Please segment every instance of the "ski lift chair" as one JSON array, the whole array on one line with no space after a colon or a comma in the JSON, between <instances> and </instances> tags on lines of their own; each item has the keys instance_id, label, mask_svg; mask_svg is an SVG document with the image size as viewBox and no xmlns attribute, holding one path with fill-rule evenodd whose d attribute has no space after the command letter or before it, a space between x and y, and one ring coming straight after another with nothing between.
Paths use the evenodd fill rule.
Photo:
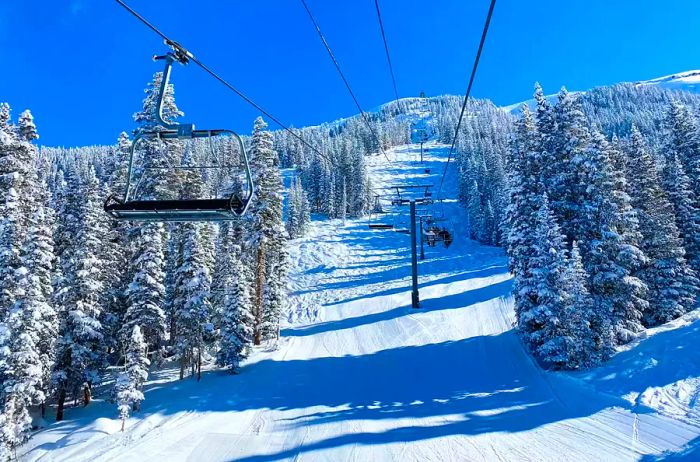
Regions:
<instances>
[{"instance_id":1,"label":"ski lift chair","mask_svg":"<svg viewBox=\"0 0 700 462\"><path fill-rule=\"evenodd\" d=\"M172 222L199 221L220 221L236 219L245 213L253 196L254 188L248 158L241 137L231 130L221 129L208 130L196 129L193 124L168 123L163 117L165 91L168 87L172 65L175 60L185 65L191 55L182 48L172 45L174 53L154 57L154 60L165 60L165 67L158 92L156 119L157 123L155 128L141 129L136 133L130 149L126 185L123 197L109 196L104 205L104 211L117 220ZM233 183L238 183L239 187L233 192L215 191L212 197L154 199L151 192L147 197L139 197L139 187L147 176L151 174L167 175L184 170L202 171L200 169L215 169L227 171ZM162 150L167 140L204 140L209 154L209 165L194 164L184 165L152 165L145 159L141 165L135 165L138 152L144 143L155 141ZM234 160L224 158L227 150L226 143L221 143L227 136L233 141L227 146L238 151L240 159Z\"/></svg>"},{"instance_id":2,"label":"ski lift chair","mask_svg":"<svg viewBox=\"0 0 700 462\"><path fill-rule=\"evenodd\" d=\"M372 230L389 230L394 228L394 224L383 221L379 222L376 221L376 217L380 215L386 215L387 211L383 208L381 204L379 195L375 195L375 201L369 215L368 228Z\"/></svg>"},{"instance_id":3,"label":"ski lift chair","mask_svg":"<svg viewBox=\"0 0 700 462\"><path fill-rule=\"evenodd\" d=\"M450 220L446 217L443 210L439 215L432 215L425 218L425 223L426 227L424 234L426 241L430 247L434 247L438 242L442 242L445 248L447 248L452 244L454 237Z\"/></svg>"}]
</instances>

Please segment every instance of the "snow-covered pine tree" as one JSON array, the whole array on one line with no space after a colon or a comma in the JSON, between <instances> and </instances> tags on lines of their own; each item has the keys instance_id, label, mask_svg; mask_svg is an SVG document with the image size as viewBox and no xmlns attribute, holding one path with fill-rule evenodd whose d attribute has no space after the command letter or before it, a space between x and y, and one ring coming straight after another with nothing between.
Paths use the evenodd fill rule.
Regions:
<instances>
[{"instance_id":1,"label":"snow-covered pine tree","mask_svg":"<svg viewBox=\"0 0 700 462\"><path fill-rule=\"evenodd\" d=\"M4 203L0 202L0 206L3 214L0 220L0 415L4 423L0 430L0 452L9 453L9 449L20 443L27 427L32 422L27 422L27 416L24 411L22 398L14 395L9 387L12 383L13 378L17 372L21 373L21 364L20 371L14 371L17 367L15 351L17 340L16 322L19 315L15 308L16 298L20 290L16 273L21 267L19 251L19 224L21 217L19 199L14 188L9 187L0 198Z\"/></svg>"},{"instance_id":2,"label":"snow-covered pine tree","mask_svg":"<svg viewBox=\"0 0 700 462\"><path fill-rule=\"evenodd\" d=\"M624 174L613 165L612 158L619 156L613 145L609 144L601 134L594 131L589 145L582 156L580 180L588 186L581 199L585 207L578 212L587 219L578 221L581 226L578 231L581 239L585 241L583 256L584 266L589 276L588 285L595 309L590 320L592 333L600 356L605 359L612 354L615 344L629 342L643 327L641 323L642 314L648 307L646 285L634 275L647 260L639 246L641 241L636 214L630 204L631 199L627 193L628 187Z\"/></svg>"},{"instance_id":3,"label":"snow-covered pine tree","mask_svg":"<svg viewBox=\"0 0 700 462\"><path fill-rule=\"evenodd\" d=\"M293 181L289 190L288 199L288 204L286 228L290 238L293 239L303 236L307 229L310 220L308 199L301 183L301 179L298 177Z\"/></svg>"},{"instance_id":4,"label":"snow-covered pine tree","mask_svg":"<svg viewBox=\"0 0 700 462\"><path fill-rule=\"evenodd\" d=\"M547 355L552 353L551 348L544 346L558 336L558 326L561 321L561 312L565 309L567 301L566 287L562 283L567 275L567 262L565 238L560 229L555 216L549 206L549 202L545 193L542 199L540 208L537 214L537 225L534 230L532 254L530 258L530 281L525 285L533 287L536 299L528 309L520 309L518 313L518 327L525 342L534 355L544 362L548 360Z\"/></svg>"},{"instance_id":5,"label":"snow-covered pine tree","mask_svg":"<svg viewBox=\"0 0 700 462\"><path fill-rule=\"evenodd\" d=\"M11 448L15 448L27 440L30 434L32 421L29 411L30 406L44 403L45 396L42 390L43 374L43 366L39 348L39 336L42 332L41 317L49 308L46 304L40 289L26 267L23 267L16 271L15 278L19 281L16 294L17 299L7 318L7 326L10 334L8 345L7 368L4 374L3 386L4 390L3 411L9 426L4 432L6 444Z\"/></svg>"},{"instance_id":6,"label":"snow-covered pine tree","mask_svg":"<svg viewBox=\"0 0 700 462\"><path fill-rule=\"evenodd\" d=\"M55 344L58 334L58 318L55 310L51 303L53 299L52 277L54 256L51 223L47 218L48 208L39 201L37 211L30 217L28 235L23 247L21 257L23 268L25 272L19 283L20 287L26 286L18 297L16 302L21 304L22 308L33 314L31 318L36 324L36 345L41 364L41 380L37 388L47 397L51 392L51 372L55 357ZM43 416L45 406L40 401Z\"/></svg>"},{"instance_id":7,"label":"snow-covered pine tree","mask_svg":"<svg viewBox=\"0 0 700 462\"><path fill-rule=\"evenodd\" d=\"M666 131L665 136L665 144L666 158L671 161L674 155L678 157L682 164L691 181L691 187L696 197L700 197L700 131L696 121L686 106L675 100L671 102L671 104L666 116L665 127Z\"/></svg>"},{"instance_id":8,"label":"snow-covered pine tree","mask_svg":"<svg viewBox=\"0 0 700 462\"><path fill-rule=\"evenodd\" d=\"M295 239L298 235L300 226L299 223L300 196L298 186L300 182L297 177L292 183L288 192L288 201L286 221L286 229L290 238Z\"/></svg>"},{"instance_id":9,"label":"snow-covered pine tree","mask_svg":"<svg viewBox=\"0 0 700 462\"><path fill-rule=\"evenodd\" d=\"M227 229L229 245L225 256L220 256L228 262L223 272L218 276L226 281L221 318L220 341L220 348L217 354L217 364L223 367L229 367L232 373L237 373L239 369L241 360L245 359L248 348L252 341L253 332L251 327L253 319L251 312L251 302L249 290L250 281L245 277L245 273L241 260L241 250L233 241Z\"/></svg>"},{"instance_id":10,"label":"snow-covered pine tree","mask_svg":"<svg viewBox=\"0 0 700 462\"><path fill-rule=\"evenodd\" d=\"M18 132L21 139L25 141L30 142L35 140L39 138L36 126L34 122L33 116L27 108L20 116L18 120Z\"/></svg>"},{"instance_id":11,"label":"snow-covered pine tree","mask_svg":"<svg viewBox=\"0 0 700 462\"><path fill-rule=\"evenodd\" d=\"M53 379L57 395L57 420L63 420L64 405L69 393L76 397L81 392L85 406L91 401L91 387L98 377L98 371L101 365L103 333L99 320L101 309L100 303L103 279L100 263L97 258L100 245L100 231L98 214L102 212L97 195L97 181L94 170L90 167L84 184L80 182L75 172L70 172L68 180L67 209L72 211L70 224L75 228L75 238L64 251L63 262L63 276L59 290L61 303L63 309L59 337L56 347L56 360L54 367Z\"/></svg>"},{"instance_id":12,"label":"snow-covered pine tree","mask_svg":"<svg viewBox=\"0 0 700 462\"><path fill-rule=\"evenodd\" d=\"M21 201L28 169L28 144L19 140L15 132L10 125L9 114L9 105L5 104L1 107L4 120L3 124L4 128L0 127L0 323L6 321L7 316L15 301L16 279L13 274L20 266L20 251L24 235L26 201Z\"/></svg>"},{"instance_id":13,"label":"snow-covered pine tree","mask_svg":"<svg viewBox=\"0 0 700 462\"><path fill-rule=\"evenodd\" d=\"M13 274L21 267L20 254L21 245L20 224L22 217L17 191L13 188L9 188L0 199L2 203L2 217L0 221L0 322L5 322L10 310L14 304L16 295L16 279Z\"/></svg>"},{"instance_id":14,"label":"snow-covered pine tree","mask_svg":"<svg viewBox=\"0 0 700 462\"><path fill-rule=\"evenodd\" d=\"M113 352L120 347L122 337L121 330L128 305L127 292L134 275L130 271L129 262L132 256L132 239L129 235L131 224L120 220L112 220L107 214L103 214L104 220L105 236L103 240L102 257L107 276L105 280L104 297L106 309L102 321L103 327L109 350ZM126 132L121 132L118 138L116 149L114 153L114 167L109 177L103 186L103 194L105 198L109 196L122 197L126 186L126 179L131 143Z\"/></svg>"},{"instance_id":15,"label":"snow-covered pine tree","mask_svg":"<svg viewBox=\"0 0 700 462\"><path fill-rule=\"evenodd\" d=\"M11 115L11 110L9 104L3 101L0 105L0 130L8 135L11 131L10 123Z\"/></svg>"},{"instance_id":16,"label":"snow-covered pine tree","mask_svg":"<svg viewBox=\"0 0 700 462\"><path fill-rule=\"evenodd\" d=\"M11 460L12 452L6 441L8 438L5 434L5 429L9 430L10 426L4 412L0 409L0 461L7 461ZM0 340L0 345L2 345L2 340ZM0 109L2 109L1 105Z\"/></svg>"},{"instance_id":17,"label":"snow-covered pine tree","mask_svg":"<svg viewBox=\"0 0 700 462\"><path fill-rule=\"evenodd\" d=\"M554 213L559 219L562 229L569 242L579 239L580 227L585 225L582 210L581 198L586 186L580 179L580 175L585 168L582 164L583 152L588 144L590 138L587 119L583 113L578 97L569 93L566 89L562 88L558 96L558 103L554 111L556 124L555 139L555 149L553 157L548 158L544 163L548 168L545 184L547 192L552 201L551 206Z\"/></svg>"},{"instance_id":18,"label":"snow-covered pine tree","mask_svg":"<svg viewBox=\"0 0 700 462\"><path fill-rule=\"evenodd\" d=\"M164 256L165 261L164 268L165 275L163 281L164 292L163 299L163 308L166 318L166 328L168 332L168 346L174 347L177 335L177 321L175 300L177 296L176 291L177 268L181 267L182 259L182 242L181 229L177 224L173 223L168 226L166 230L166 242Z\"/></svg>"},{"instance_id":19,"label":"snow-covered pine tree","mask_svg":"<svg viewBox=\"0 0 700 462\"><path fill-rule=\"evenodd\" d=\"M559 288L561 299L559 306L554 305L552 310L553 315L546 320L549 325L549 337L539 349L543 362L554 369L576 369L589 367L597 363L600 359L600 352L596 347L594 338L590 329L590 321L594 310L591 299L585 284L588 276L583 266L577 243L574 241L559 283ZM552 289L547 284L547 291Z\"/></svg>"},{"instance_id":20,"label":"snow-covered pine tree","mask_svg":"<svg viewBox=\"0 0 700 462\"><path fill-rule=\"evenodd\" d=\"M536 119L537 139L535 151L537 151L542 159L553 159L558 148L557 143L557 123L555 116L554 109L544 94L542 87L536 82L535 87L534 97L537 106L536 113ZM541 180L548 191L551 186L556 172L552 170L556 166L548 162L542 163Z\"/></svg>"},{"instance_id":21,"label":"snow-covered pine tree","mask_svg":"<svg viewBox=\"0 0 700 462\"><path fill-rule=\"evenodd\" d=\"M175 198L180 188L181 182L178 175L173 175L172 171L164 169L156 169L144 174L139 190L144 199L152 199L156 198L163 199ZM139 150L143 151L143 163L153 167L166 167L172 165L178 165L182 156L183 144L181 140L160 140L150 139L144 141ZM156 72L145 90L146 96L143 102L142 110L134 114L134 119L140 129L153 130L157 128L157 99L162 77L162 72ZM162 114L165 121L172 122L184 114L175 104L174 87L170 82L165 91Z\"/></svg>"},{"instance_id":22,"label":"snow-covered pine tree","mask_svg":"<svg viewBox=\"0 0 700 462\"><path fill-rule=\"evenodd\" d=\"M341 197L340 208L340 214L339 218L342 220L343 224L345 224L347 217L348 200L347 193L347 184L345 180L343 180L342 185ZM308 206L306 209L306 216L301 218L301 220L305 225L309 222L308 210ZM302 189L302 200L306 200L305 194Z\"/></svg>"},{"instance_id":23,"label":"snow-covered pine tree","mask_svg":"<svg viewBox=\"0 0 700 462\"><path fill-rule=\"evenodd\" d=\"M180 378L184 377L185 368L190 365L192 375L197 374L197 380L201 379L202 356L206 340L213 335L213 326L211 322L211 308L209 300L210 278L200 240L200 226L196 223L186 223L181 225L183 240L181 265L177 270L175 285L176 297L174 301L177 327L175 343L175 348L180 360Z\"/></svg>"},{"instance_id":24,"label":"snow-covered pine tree","mask_svg":"<svg viewBox=\"0 0 700 462\"><path fill-rule=\"evenodd\" d=\"M158 354L165 336L165 314L163 308L165 292L164 281L164 260L162 238L162 225L158 223L142 223L131 231L133 250L130 266L134 271L133 279L126 290L127 302L127 308L122 324L121 337L125 342L129 337L129 332L133 332L133 328L138 325L141 329L148 346L148 351Z\"/></svg>"},{"instance_id":25,"label":"snow-covered pine tree","mask_svg":"<svg viewBox=\"0 0 700 462\"><path fill-rule=\"evenodd\" d=\"M277 155L272 148L272 141L265 122L260 117L255 121L251 144L251 155L257 189L255 201L251 209L250 219L251 247L255 253L255 288L253 300L254 332L253 336L254 344L259 345L265 337L277 336L281 306L286 284L286 241L282 219L282 185L280 173L277 167Z\"/></svg>"},{"instance_id":26,"label":"snow-covered pine tree","mask_svg":"<svg viewBox=\"0 0 700 462\"><path fill-rule=\"evenodd\" d=\"M536 300L536 291L532 283L532 276L530 272L530 263L534 250L534 231L537 221L537 213L541 205L542 187L540 180L541 169L538 136L532 117L527 105L523 105L521 118L516 122L515 135L511 148L511 157L508 180L509 202L506 213L507 241L507 252L510 258L509 265L515 277L513 294L514 292L516 315L522 311L531 311Z\"/></svg>"},{"instance_id":27,"label":"snow-covered pine tree","mask_svg":"<svg viewBox=\"0 0 700 462\"><path fill-rule=\"evenodd\" d=\"M337 214L336 197L337 193L336 186L336 176L334 171L331 171L329 177L328 182L328 186L325 198L325 210L329 218L337 218Z\"/></svg>"},{"instance_id":28,"label":"snow-covered pine tree","mask_svg":"<svg viewBox=\"0 0 700 462\"><path fill-rule=\"evenodd\" d=\"M661 186L655 163L649 152L639 131L633 126L630 140L628 160L628 175L633 207L637 210L642 238L641 247L650 260L639 270L639 275L649 288L649 306L643 317L645 325L654 326L671 320L687 312L693 304L698 290L698 280L685 259L685 253L675 220L673 207Z\"/></svg>"},{"instance_id":29,"label":"snow-covered pine tree","mask_svg":"<svg viewBox=\"0 0 700 462\"><path fill-rule=\"evenodd\" d=\"M674 155L671 159L667 159L663 174L663 186L674 208L676 224L683 242L686 253L686 259L696 273L700 270L700 213L698 200L691 186L689 178L678 155Z\"/></svg>"},{"instance_id":30,"label":"snow-covered pine tree","mask_svg":"<svg viewBox=\"0 0 700 462\"><path fill-rule=\"evenodd\" d=\"M140 403L145 399L142 391L143 385L147 379L150 362L147 357L147 345L138 325L134 325L126 349L124 369L117 378L115 386L116 387L115 394L120 418L122 422L121 431L124 431L125 422L132 410L138 411L140 408Z\"/></svg>"},{"instance_id":31,"label":"snow-covered pine tree","mask_svg":"<svg viewBox=\"0 0 700 462\"><path fill-rule=\"evenodd\" d=\"M133 242L133 251L127 273L134 276L127 290L127 306L121 338L127 339L136 324L140 327L150 350L158 354L165 335L164 284L163 225L155 222L134 224L129 234ZM155 170L160 173L147 175L140 188L143 199L164 199L176 197L181 182L180 178L173 174L168 175L166 170ZM146 141L143 146L144 162L154 167L179 164L183 144L175 140L161 141ZM157 98L162 76L160 72L155 74L145 91L146 95L141 111L133 115L140 129L157 129ZM166 88L163 103L163 118L167 121L173 121L184 114L176 106L174 96L174 87L170 83Z\"/></svg>"},{"instance_id":32,"label":"snow-covered pine tree","mask_svg":"<svg viewBox=\"0 0 700 462\"><path fill-rule=\"evenodd\" d=\"M204 239L202 239L203 224L189 222L181 224L174 230L181 239L181 255L177 258L180 264L176 271L174 283L175 297L173 302L177 328L175 345L181 364L181 377L184 376L184 368L189 364L192 369L192 374L197 373L198 381L201 377L201 364L203 352L207 342L213 338L212 310L209 298L211 281ZM187 199L202 197L204 185L201 177L197 171L185 170L182 176L183 185L182 196ZM190 164L192 151L187 149L183 163Z\"/></svg>"}]
</instances>

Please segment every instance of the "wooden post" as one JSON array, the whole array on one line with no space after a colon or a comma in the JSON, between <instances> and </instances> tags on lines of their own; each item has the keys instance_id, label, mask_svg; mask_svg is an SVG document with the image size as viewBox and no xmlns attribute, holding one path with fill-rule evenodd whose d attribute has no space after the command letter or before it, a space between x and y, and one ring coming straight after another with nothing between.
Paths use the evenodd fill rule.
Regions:
<instances>
[{"instance_id":1,"label":"wooden post","mask_svg":"<svg viewBox=\"0 0 700 462\"><path fill-rule=\"evenodd\" d=\"M415 200L410 200L410 227L411 231L412 273L412 308L419 308L418 276L417 271L417 251L416 238L417 240L416 231L416 207Z\"/></svg>"}]
</instances>

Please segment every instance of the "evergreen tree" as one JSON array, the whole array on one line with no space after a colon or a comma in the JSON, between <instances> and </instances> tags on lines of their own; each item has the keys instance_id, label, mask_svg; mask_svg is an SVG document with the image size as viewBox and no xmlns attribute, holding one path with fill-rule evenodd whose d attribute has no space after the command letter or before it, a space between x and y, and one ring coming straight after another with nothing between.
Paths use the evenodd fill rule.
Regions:
<instances>
[{"instance_id":1,"label":"evergreen tree","mask_svg":"<svg viewBox=\"0 0 700 462\"><path fill-rule=\"evenodd\" d=\"M639 247L642 237L638 230L637 216L631 206L631 199L627 193L628 187L624 174L614 166L612 159L619 155L600 133L594 132L590 143L582 157L580 179L587 189L582 193L578 237L582 242L584 266L589 275L588 286L595 308L591 321L591 327L598 351L604 360L611 355L615 344L629 342L643 327L641 323L642 314L648 307L646 285L634 275L648 259Z\"/></svg>"},{"instance_id":2,"label":"evergreen tree","mask_svg":"<svg viewBox=\"0 0 700 462\"><path fill-rule=\"evenodd\" d=\"M36 281L32 280L27 269L23 267L16 272L15 276L18 280L17 300L8 317L7 326L10 334L8 345L7 370L4 376L4 414L10 426L10 431L6 433L6 444L13 449L29 438L32 420L28 410L30 406L43 403L45 396L42 390L43 380L42 360L39 350L39 336L41 332L40 317L48 309L39 288L35 285Z\"/></svg>"},{"instance_id":3,"label":"evergreen tree","mask_svg":"<svg viewBox=\"0 0 700 462\"><path fill-rule=\"evenodd\" d=\"M40 362L40 381L37 387L45 396L49 396L51 383L51 372L54 361L54 348L58 333L58 320L56 311L51 304L53 293L51 282L53 267L53 242L50 224L46 218L46 209L41 203L30 219L30 227L23 248L21 257L23 266L17 274L21 275L19 284L20 290L16 303L28 316L33 325L31 329L35 334L33 340ZM34 400L42 405L42 415L44 410L43 400Z\"/></svg>"},{"instance_id":4,"label":"evergreen tree","mask_svg":"<svg viewBox=\"0 0 700 462\"><path fill-rule=\"evenodd\" d=\"M593 315L593 308L589 294L585 284L588 276L583 266L577 243L573 242L571 254L561 275L561 279L558 284L560 300L559 305L552 305L553 316L548 318L546 323L550 324L548 331L549 337L544 343L539 351L544 363L555 369L575 369L588 367L597 363L599 359L599 353L590 330L590 324L589 320ZM546 284L546 290L549 291L553 288Z\"/></svg>"},{"instance_id":5,"label":"evergreen tree","mask_svg":"<svg viewBox=\"0 0 700 462\"><path fill-rule=\"evenodd\" d=\"M298 189L298 185L300 182L297 177L288 190L288 204L287 211L286 228L290 238L293 239L298 237L299 229L300 228L299 221L300 195Z\"/></svg>"},{"instance_id":6,"label":"evergreen tree","mask_svg":"<svg viewBox=\"0 0 700 462\"><path fill-rule=\"evenodd\" d=\"M277 167L277 155L273 149L271 137L262 118L258 118L255 122L251 145L251 155L257 189L256 199L251 209L250 220L251 246L255 251L255 290L253 300L253 340L257 346L266 338L277 335L279 319L285 288L282 282L286 277L286 243L282 218L282 185L280 173Z\"/></svg>"},{"instance_id":7,"label":"evergreen tree","mask_svg":"<svg viewBox=\"0 0 700 462\"><path fill-rule=\"evenodd\" d=\"M555 149L553 157L548 158L544 164L549 166L548 175L546 179L546 190L552 201L551 207L555 214L559 218L563 231L569 242L577 239L580 233L580 227L585 225L583 217L581 199L586 186L580 179L580 175L585 171L585 166L582 160L585 156L584 151L590 139L587 120L584 115L578 98L562 88L558 97L558 103L555 109L556 130L555 135Z\"/></svg>"},{"instance_id":8,"label":"evergreen tree","mask_svg":"<svg viewBox=\"0 0 700 462\"><path fill-rule=\"evenodd\" d=\"M143 164L155 168L143 173L141 184L139 188L140 196L144 199L171 199L176 197L181 185L180 176L172 174L171 170L160 168L179 164L182 155L183 143L179 140L169 140L145 139L139 149L143 156ZM140 129L149 130L157 129L158 95L162 78L162 72L156 72L145 91L146 96L143 102L142 110L134 114L134 119ZM170 82L165 90L162 113L163 119L167 122L173 122L184 113L175 105L174 88Z\"/></svg>"},{"instance_id":9,"label":"evergreen tree","mask_svg":"<svg viewBox=\"0 0 700 462\"><path fill-rule=\"evenodd\" d=\"M536 129L528 107L523 104L522 117L516 123L515 138L512 144L512 158L510 164L508 180L509 196L509 204L506 212L507 242L510 269L515 275L514 292L516 315L522 311L531 311L536 300L536 289L532 284L530 265L534 250L534 231L537 223L537 213L541 205L542 187L540 180L541 171L539 146Z\"/></svg>"},{"instance_id":10,"label":"evergreen tree","mask_svg":"<svg viewBox=\"0 0 700 462\"><path fill-rule=\"evenodd\" d=\"M103 245L101 253L106 275L103 302L106 308L102 322L108 349L113 352L119 349L121 342L125 337L121 332L128 306L128 300L127 296L129 285L134 277L129 264L132 257L134 236L129 235L131 226L127 221L113 220L106 214L102 214L104 233ZM126 133L122 132L118 137L116 149L114 153L114 167L103 187L103 194L105 198L112 196L122 199L126 185L126 179L131 143Z\"/></svg>"},{"instance_id":11,"label":"evergreen tree","mask_svg":"<svg viewBox=\"0 0 700 462\"><path fill-rule=\"evenodd\" d=\"M631 186L632 204L638 211L643 250L649 258L648 263L641 268L639 275L649 288L649 308L644 314L643 321L648 326L653 326L673 319L687 312L694 303L699 281L685 259L685 253L675 221L673 207L662 189L654 161L650 155L639 131L633 126L631 137L628 170Z\"/></svg>"},{"instance_id":12,"label":"evergreen tree","mask_svg":"<svg viewBox=\"0 0 700 462\"><path fill-rule=\"evenodd\" d=\"M347 185L344 180L342 183L342 189L340 207L340 218L345 225L347 215L348 200L347 197ZM308 207L305 207L306 212L305 216L302 216L302 222L308 223L309 219L308 212ZM306 196L302 189L302 200L306 200Z\"/></svg>"},{"instance_id":13,"label":"evergreen tree","mask_svg":"<svg viewBox=\"0 0 700 462\"><path fill-rule=\"evenodd\" d=\"M127 273L134 276L127 290L127 305L122 332L123 339L127 339L136 325L140 326L150 350L158 354L165 335L165 314L163 310L165 291L164 282L163 227L161 223L148 222L134 225L129 234L133 239L133 252ZM175 197L180 187L180 177L168 174L168 170L150 170L156 174L145 175L139 190L143 199L165 199ZM143 143L144 162L152 167L165 167L179 164L182 147L182 143L176 140L162 141L150 140ZM156 73L145 91L146 95L141 111L133 115L140 129L153 130L157 128L158 93L162 78L162 73ZM176 106L174 96L174 87L168 83L163 100L163 120L171 122L184 114ZM128 148L123 142L123 149Z\"/></svg>"},{"instance_id":14,"label":"evergreen tree","mask_svg":"<svg viewBox=\"0 0 700 462\"><path fill-rule=\"evenodd\" d=\"M676 155L683 165L684 170L688 173L691 180L691 187L696 197L700 197L700 132L696 122L688 109L678 101L675 100L671 102L666 118L665 126L666 132L665 149L667 153L667 160L671 162Z\"/></svg>"},{"instance_id":15,"label":"evergreen tree","mask_svg":"<svg viewBox=\"0 0 700 462\"><path fill-rule=\"evenodd\" d=\"M21 263L20 259L21 237L19 229L21 217L21 213L18 194L14 188L10 188L2 199L4 199L2 210L3 215L0 221L0 321L5 321L15 301L16 293L16 279L14 276L15 271L20 268Z\"/></svg>"},{"instance_id":16,"label":"evergreen tree","mask_svg":"<svg viewBox=\"0 0 700 462\"><path fill-rule=\"evenodd\" d=\"M675 213L675 221L685 248L687 261L696 272L700 270L700 212L696 195L691 187L690 181L677 154L668 159L663 174L663 182L666 193L673 206Z\"/></svg>"},{"instance_id":17,"label":"evergreen tree","mask_svg":"<svg viewBox=\"0 0 700 462\"><path fill-rule=\"evenodd\" d=\"M144 223L132 230L133 248L134 250L130 265L135 271L132 281L126 290L127 302L127 308L122 325L121 336L126 341L129 337L129 332L133 332L134 326L139 326L148 345L148 351L158 353L165 336L165 314L163 309L164 301L164 260L162 238L163 229L161 223Z\"/></svg>"},{"instance_id":18,"label":"evergreen tree","mask_svg":"<svg viewBox=\"0 0 700 462\"><path fill-rule=\"evenodd\" d=\"M77 230L72 245L65 250L63 263L64 267L60 290L63 310L59 338L57 344L53 378L57 393L58 405L56 419L62 421L65 401L69 392L76 396L81 389L85 406L91 401L91 385L97 380L102 354L103 336L100 322L102 281L103 276L97 256L100 248L99 219L97 214L101 212L97 199L97 181L94 171L90 168L87 181L81 184L74 172L68 178L68 208L74 212L70 219Z\"/></svg>"},{"instance_id":19,"label":"evergreen tree","mask_svg":"<svg viewBox=\"0 0 700 462\"><path fill-rule=\"evenodd\" d=\"M224 272L219 276L225 280L226 293L223 298L223 308L222 312L220 348L217 355L217 363L223 367L229 367L232 373L237 373L242 359L246 357L248 347L252 340L252 323L253 317L250 311L250 296L248 288L251 281L246 278L246 273L240 260L241 250L237 245L231 245L224 258L228 263Z\"/></svg>"},{"instance_id":20,"label":"evergreen tree","mask_svg":"<svg viewBox=\"0 0 700 462\"><path fill-rule=\"evenodd\" d=\"M0 410L0 461L11 460L12 454L11 450L7 443L7 440L11 433L10 425L7 419L2 410ZM0 111L0 117L2 114ZM0 109L2 109L1 105ZM0 344L2 344L1 340Z\"/></svg>"},{"instance_id":21,"label":"evergreen tree","mask_svg":"<svg viewBox=\"0 0 700 462\"><path fill-rule=\"evenodd\" d=\"M297 177L292 184L289 190L286 227L289 237L293 239L300 237L304 235L310 221L309 208L309 204L308 199L302 185L299 177Z\"/></svg>"},{"instance_id":22,"label":"evergreen tree","mask_svg":"<svg viewBox=\"0 0 700 462\"><path fill-rule=\"evenodd\" d=\"M119 374L116 383L116 397L118 408L120 418L122 422L121 431L124 431L125 421L129 416L132 409L138 411L144 398L142 387L148 376L148 370L150 363L147 357L147 345L141 332L140 328L136 324L133 328L128 344L125 359L124 371Z\"/></svg>"},{"instance_id":23,"label":"evergreen tree","mask_svg":"<svg viewBox=\"0 0 700 462\"><path fill-rule=\"evenodd\" d=\"M12 131L10 126L11 118L11 112L9 104L3 101L0 105L0 130L6 134L8 134Z\"/></svg>"},{"instance_id":24,"label":"evergreen tree","mask_svg":"<svg viewBox=\"0 0 700 462\"><path fill-rule=\"evenodd\" d=\"M25 110L20 116L18 123L18 127L20 138L28 142L34 141L39 138L32 114L29 110Z\"/></svg>"},{"instance_id":25,"label":"evergreen tree","mask_svg":"<svg viewBox=\"0 0 700 462\"><path fill-rule=\"evenodd\" d=\"M202 357L206 339L213 335L213 326L210 321L211 308L208 296L210 285L210 278L200 241L200 226L195 223L186 223L181 226L184 239L182 250L182 265L177 269L175 287L176 292L175 305L175 315L177 324L176 351L180 360L181 370L179 377L183 378L185 369L189 364L193 375L197 373L197 380L201 380Z\"/></svg>"},{"instance_id":26,"label":"evergreen tree","mask_svg":"<svg viewBox=\"0 0 700 462\"><path fill-rule=\"evenodd\" d=\"M530 279L528 285L533 287L536 300L528 309L521 309L518 313L518 326L526 344L536 356L545 361L552 348L544 346L557 335L557 326L560 322L561 312L565 306L566 298L565 287L561 284L565 280L567 264L565 239L549 206L549 202L546 195L542 198L542 204L537 214L537 226L534 231L533 246L533 252L530 261Z\"/></svg>"}]
</instances>

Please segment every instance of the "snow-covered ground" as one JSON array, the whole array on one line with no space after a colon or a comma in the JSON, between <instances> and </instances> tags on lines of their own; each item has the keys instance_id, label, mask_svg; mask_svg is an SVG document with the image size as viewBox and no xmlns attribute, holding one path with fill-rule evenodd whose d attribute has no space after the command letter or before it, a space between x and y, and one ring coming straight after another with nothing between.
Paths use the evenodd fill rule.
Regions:
<instances>
[{"instance_id":1,"label":"snow-covered ground","mask_svg":"<svg viewBox=\"0 0 700 462\"><path fill-rule=\"evenodd\" d=\"M697 401L700 361L697 351L699 322L694 314L654 331L599 369L571 374L543 372L528 356L513 329L511 279L502 250L459 239L449 248L426 248L426 260L419 262L421 309L410 308L410 237L391 231L369 231L365 220L316 222L308 236L293 242L290 314L278 348L257 351L237 377L210 370L200 381L175 379L175 371L166 370L155 375L148 386L142 412L128 422L126 431L120 434L113 405L98 402L84 409L68 410L68 420L41 430L21 452L25 460L104 461L158 460L177 461L262 461L295 460L335 461L416 460L445 461L563 461L700 460L700 406ZM417 164L417 146L402 146L389 152L390 164L378 156L370 161L376 185L401 182L439 183L447 152L446 146L430 144L424 165ZM455 223L464 222L455 200L445 203L445 213ZM447 174L444 196L455 197L456 188L453 174Z\"/></svg>"}]
</instances>

